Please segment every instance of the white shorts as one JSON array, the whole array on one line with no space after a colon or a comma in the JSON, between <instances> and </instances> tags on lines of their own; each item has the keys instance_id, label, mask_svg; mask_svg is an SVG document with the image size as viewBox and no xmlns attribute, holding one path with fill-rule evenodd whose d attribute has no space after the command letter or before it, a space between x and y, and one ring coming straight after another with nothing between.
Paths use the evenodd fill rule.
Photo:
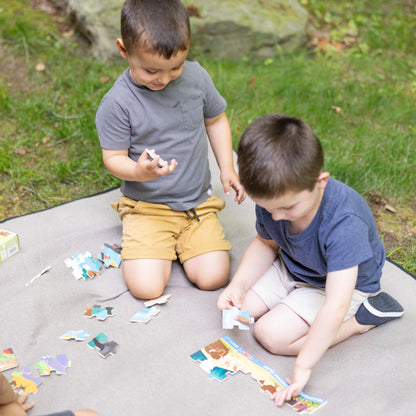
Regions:
<instances>
[{"instance_id":1,"label":"white shorts","mask_svg":"<svg viewBox=\"0 0 416 416\"><path fill-rule=\"evenodd\" d=\"M285 304L310 325L311 325L325 301L325 288L316 287L306 283L295 281L288 271L281 258L279 257L266 272L251 288L262 300L270 310L281 302ZM373 293L366 293L358 290L354 290L351 303L344 319L344 321L355 315L359 306Z\"/></svg>"}]
</instances>

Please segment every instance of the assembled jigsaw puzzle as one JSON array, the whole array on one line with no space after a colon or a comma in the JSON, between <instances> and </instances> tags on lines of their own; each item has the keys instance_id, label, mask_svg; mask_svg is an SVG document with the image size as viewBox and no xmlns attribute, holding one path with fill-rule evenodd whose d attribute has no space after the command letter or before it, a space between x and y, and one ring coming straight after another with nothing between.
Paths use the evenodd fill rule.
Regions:
<instances>
[{"instance_id":1,"label":"assembled jigsaw puzzle","mask_svg":"<svg viewBox=\"0 0 416 416\"><path fill-rule=\"evenodd\" d=\"M3 371L14 368L18 366L17 360L12 348L8 348L4 349L2 353L0 353L0 371Z\"/></svg>"},{"instance_id":2,"label":"assembled jigsaw puzzle","mask_svg":"<svg viewBox=\"0 0 416 416\"><path fill-rule=\"evenodd\" d=\"M104 320L108 318L109 317L114 316L114 308L112 307L102 307L99 305L93 305L92 307L88 307L84 309L84 316L88 317L90 318L95 317L99 320Z\"/></svg>"},{"instance_id":3,"label":"assembled jigsaw puzzle","mask_svg":"<svg viewBox=\"0 0 416 416\"><path fill-rule=\"evenodd\" d=\"M225 309L222 311L223 329L233 329L235 325L241 330L250 330L249 326L247 324L254 324L254 318L250 317L248 311L240 311L238 308L234 307L230 309Z\"/></svg>"},{"instance_id":4,"label":"assembled jigsaw puzzle","mask_svg":"<svg viewBox=\"0 0 416 416\"><path fill-rule=\"evenodd\" d=\"M195 362L199 363L200 367L207 373L209 378L221 381L225 380L229 374L235 374L241 371L246 374L250 373L251 377L255 379L260 385L261 389L272 394L288 386L287 382L271 368L255 358L241 348L242 347L229 337L226 336L217 340L191 355L191 359ZM303 392L286 403L290 406L299 414L309 414L321 407L326 403L325 399L311 396Z\"/></svg>"},{"instance_id":5,"label":"assembled jigsaw puzzle","mask_svg":"<svg viewBox=\"0 0 416 416\"><path fill-rule=\"evenodd\" d=\"M64 333L64 334L60 336L60 339L69 340L84 341L86 338L90 336L90 332L83 330L69 330Z\"/></svg>"},{"instance_id":6,"label":"assembled jigsaw puzzle","mask_svg":"<svg viewBox=\"0 0 416 416\"><path fill-rule=\"evenodd\" d=\"M67 267L72 269L72 273L78 280L82 278L86 279L90 279L95 277L101 275L101 267L102 263L98 260L93 260L91 253L87 251L83 254L77 253L70 258L65 259L64 262Z\"/></svg>"},{"instance_id":7,"label":"assembled jigsaw puzzle","mask_svg":"<svg viewBox=\"0 0 416 416\"><path fill-rule=\"evenodd\" d=\"M98 335L89 342L88 341L88 346L92 348L92 349L96 349L101 357L106 358L111 354L112 355L116 354L116 348L117 348L119 344L113 340L112 341L108 341L108 339L107 335L103 333L99 333Z\"/></svg>"},{"instance_id":8,"label":"assembled jigsaw puzzle","mask_svg":"<svg viewBox=\"0 0 416 416\"><path fill-rule=\"evenodd\" d=\"M121 257L121 247L116 244L110 245L106 243L105 243L102 250L97 257L99 261L101 261L106 268L112 267L119 268L120 265L122 260Z\"/></svg>"},{"instance_id":9,"label":"assembled jigsaw puzzle","mask_svg":"<svg viewBox=\"0 0 416 416\"><path fill-rule=\"evenodd\" d=\"M35 368L38 369L40 376L48 376L52 371L59 375L66 374L67 368L71 366L71 362L67 360L66 354L60 354L53 358L48 355L41 356L41 360L35 364Z\"/></svg>"},{"instance_id":10,"label":"assembled jigsaw puzzle","mask_svg":"<svg viewBox=\"0 0 416 416\"><path fill-rule=\"evenodd\" d=\"M18 393L18 394L22 393L27 394L31 393L36 394L38 390L37 388L42 381L40 377L33 375L31 369L26 368L21 372L12 372L12 379L10 383L14 391Z\"/></svg>"},{"instance_id":11,"label":"assembled jigsaw puzzle","mask_svg":"<svg viewBox=\"0 0 416 416\"><path fill-rule=\"evenodd\" d=\"M130 318L131 323L132 322L136 322L145 323L149 322L152 317L156 315L160 312L160 309L154 306L153 306L149 308L143 308Z\"/></svg>"}]
</instances>

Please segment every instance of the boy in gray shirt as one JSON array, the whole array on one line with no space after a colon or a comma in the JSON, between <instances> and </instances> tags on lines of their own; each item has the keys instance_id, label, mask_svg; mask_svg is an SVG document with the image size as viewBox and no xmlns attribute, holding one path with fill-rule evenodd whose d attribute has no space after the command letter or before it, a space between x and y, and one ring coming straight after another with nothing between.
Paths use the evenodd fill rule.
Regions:
<instances>
[{"instance_id":1,"label":"boy in gray shirt","mask_svg":"<svg viewBox=\"0 0 416 416\"><path fill-rule=\"evenodd\" d=\"M211 179L208 162L208 138L219 166L224 191L228 195L233 187L239 204L246 195L233 166L231 130L225 113L226 103L214 86L207 72L196 62L186 61L190 43L190 26L188 13L180 0L126 0L121 13L121 39L116 40L121 56L128 60L129 66L102 100L96 116L96 123L105 165L110 172L124 181L121 187L123 195L114 206L123 222L123 275L130 292L138 298L151 299L161 295L170 277L172 260L179 258L189 279L201 289L213 290L225 285L229 275L228 252L231 248L216 214L226 205L223 200L212 195Z\"/></svg>"}]
</instances>

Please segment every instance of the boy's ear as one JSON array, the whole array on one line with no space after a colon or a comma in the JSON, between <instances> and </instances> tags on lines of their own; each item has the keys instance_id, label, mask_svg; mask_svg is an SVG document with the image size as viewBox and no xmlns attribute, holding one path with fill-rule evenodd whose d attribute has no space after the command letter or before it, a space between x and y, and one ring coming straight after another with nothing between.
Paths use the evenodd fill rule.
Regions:
<instances>
[{"instance_id":1,"label":"boy's ear","mask_svg":"<svg viewBox=\"0 0 416 416\"><path fill-rule=\"evenodd\" d=\"M119 50L120 54L123 58L127 59L127 51L124 45L124 43L122 39L120 38L118 38L116 42L118 50Z\"/></svg>"},{"instance_id":2,"label":"boy's ear","mask_svg":"<svg viewBox=\"0 0 416 416\"><path fill-rule=\"evenodd\" d=\"M329 180L330 176L329 172L321 172L321 173L318 178L317 183L317 187L321 189L324 189L326 186Z\"/></svg>"}]
</instances>

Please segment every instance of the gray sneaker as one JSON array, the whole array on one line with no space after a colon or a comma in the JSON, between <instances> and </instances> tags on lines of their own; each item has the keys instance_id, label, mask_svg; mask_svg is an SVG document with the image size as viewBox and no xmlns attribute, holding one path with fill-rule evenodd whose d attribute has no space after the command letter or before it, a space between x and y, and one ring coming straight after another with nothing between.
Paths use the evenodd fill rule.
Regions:
<instances>
[{"instance_id":1,"label":"gray sneaker","mask_svg":"<svg viewBox=\"0 0 416 416\"><path fill-rule=\"evenodd\" d=\"M400 317L404 314L404 310L400 303L391 296L385 292L381 292L376 295L369 297L360 306L357 311L355 316L358 323L364 325L373 325L378 326L392 320Z\"/></svg>"}]
</instances>

